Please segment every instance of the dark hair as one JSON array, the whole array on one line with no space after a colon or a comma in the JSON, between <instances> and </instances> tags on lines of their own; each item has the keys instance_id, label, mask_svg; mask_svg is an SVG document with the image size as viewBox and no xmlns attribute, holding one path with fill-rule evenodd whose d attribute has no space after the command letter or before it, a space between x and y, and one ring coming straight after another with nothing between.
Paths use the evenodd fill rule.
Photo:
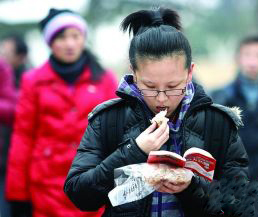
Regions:
<instances>
[{"instance_id":1,"label":"dark hair","mask_svg":"<svg viewBox=\"0 0 258 217\"><path fill-rule=\"evenodd\" d=\"M258 43L258 35L251 35L253 36L249 36L243 39L242 40L239 45L238 48L238 52L242 46L250 44Z\"/></svg>"},{"instance_id":2,"label":"dark hair","mask_svg":"<svg viewBox=\"0 0 258 217\"><path fill-rule=\"evenodd\" d=\"M57 32L52 36L49 45L50 43L50 47L52 45L53 41L59 37L60 37L66 32L64 31L68 28L64 28L62 29Z\"/></svg>"},{"instance_id":3,"label":"dark hair","mask_svg":"<svg viewBox=\"0 0 258 217\"><path fill-rule=\"evenodd\" d=\"M27 55L28 53L28 47L25 41L23 36L17 33L9 33L8 35L4 36L3 40L10 40L14 42L15 46L15 53L18 55Z\"/></svg>"},{"instance_id":4,"label":"dark hair","mask_svg":"<svg viewBox=\"0 0 258 217\"><path fill-rule=\"evenodd\" d=\"M159 8L160 9L148 10L141 10L133 13L127 16L121 23L121 27L124 32L129 28L129 34L133 31L133 37L130 44L129 53L129 57L133 70L137 69L137 65L136 58L152 58L159 59L165 56L173 54L184 55L186 56L186 67L189 68L192 62L191 49L190 45L187 39L181 31L181 27L180 20L179 16L177 12L171 9Z\"/></svg>"}]
</instances>

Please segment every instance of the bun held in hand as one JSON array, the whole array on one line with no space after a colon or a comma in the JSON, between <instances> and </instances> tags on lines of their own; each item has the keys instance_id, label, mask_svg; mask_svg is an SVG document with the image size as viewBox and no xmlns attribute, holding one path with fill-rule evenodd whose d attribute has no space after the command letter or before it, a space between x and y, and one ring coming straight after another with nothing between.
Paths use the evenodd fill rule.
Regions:
<instances>
[{"instance_id":1,"label":"bun held in hand","mask_svg":"<svg viewBox=\"0 0 258 217\"><path fill-rule=\"evenodd\" d=\"M165 117L167 113L167 110L163 110L161 111L155 115L155 117L151 120L151 124L152 123L156 122L158 127L160 127L160 125L164 122L168 122L169 119Z\"/></svg>"}]
</instances>

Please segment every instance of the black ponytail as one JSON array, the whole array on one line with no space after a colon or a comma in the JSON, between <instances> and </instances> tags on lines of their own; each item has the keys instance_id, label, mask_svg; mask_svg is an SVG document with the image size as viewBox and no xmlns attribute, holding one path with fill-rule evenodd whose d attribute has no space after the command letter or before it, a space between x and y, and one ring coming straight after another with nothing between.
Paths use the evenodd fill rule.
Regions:
<instances>
[{"instance_id":1,"label":"black ponytail","mask_svg":"<svg viewBox=\"0 0 258 217\"><path fill-rule=\"evenodd\" d=\"M177 53L178 54L186 56L186 67L190 67L192 59L191 54L191 49L190 45L188 41L181 31L182 29L179 16L177 12L170 9L161 8L153 10L142 10L133 13L129 15L125 18L121 24L121 27L124 32L128 30L129 34L133 33L133 37L131 41L129 52L129 57L133 70L137 69L136 58L159 58Z\"/></svg>"},{"instance_id":2,"label":"black ponytail","mask_svg":"<svg viewBox=\"0 0 258 217\"><path fill-rule=\"evenodd\" d=\"M129 30L129 35L132 31L134 36L136 35L140 28L155 26L165 25L169 25L176 28L177 30L181 30L181 25L179 15L174 11L173 10L160 8L159 10L141 10L133 13L129 15L122 21L121 25L122 29L125 32L128 28Z\"/></svg>"}]
</instances>

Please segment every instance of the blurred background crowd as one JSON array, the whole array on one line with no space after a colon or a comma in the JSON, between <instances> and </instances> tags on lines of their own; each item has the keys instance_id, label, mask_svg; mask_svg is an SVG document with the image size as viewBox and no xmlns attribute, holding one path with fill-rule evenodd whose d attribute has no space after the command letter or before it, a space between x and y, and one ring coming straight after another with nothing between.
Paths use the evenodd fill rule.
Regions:
<instances>
[{"instance_id":1,"label":"blurred background crowd","mask_svg":"<svg viewBox=\"0 0 258 217\"><path fill-rule=\"evenodd\" d=\"M192 46L194 61L196 64L196 76L203 85L208 88L212 88L223 85L231 80L235 74L234 54L240 40L247 35L257 32L257 24L258 4L256 0L237 1L233 0L224 1L222 0L214 0L210 1L202 0L161 0L157 1L147 0L112 0L108 1L100 0L77 0L73 2L62 0L57 0L53 1L49 0L44 1L22 0L0 0L0 38L4 37L9 32L18 32L24 36L30 51L28 55L28 59L32 66L38 66L48 57L49 51L43 40L37 25L39 20L45 16L50 7L63 8L69 8L81 14L87 21L91 33L88 37L87 41L87 45L94 50L97 56L105 66L113 68L119 76L128 71L127 56L127 52L129 39L127 35L122 33L119 28L120 21L124 15L141 8L149 8L156 5L164 5L175 9L179 12L182 19L185 34L189 39Z\"/></svg>"},{"instance_id":2,"label":"blurred background crowd","mask_svg":"<svg viewBox=\"0 0 258 217\"><path fill-rule=\"evenodd\" d=\"M118 81L126 73L130 73L128 61L128 48L130 38L122 32L119 26L123 17L136 10L150 8L154 6L164 6L173 8L179 12L181 17L185 35L189 40L193 50L193 60L195 64L194 79L200 83L208 91L215 101L228 106L240 106L244 114L243 118L245 126L241 133L251 159L252 165L258 165L258 139L256 131L258 130L258 48L258 0L210 0L154 0L77 0L73 1L67 0L0 0L0 150L1 190L0 209L3 217L11 217L9 209L10 204L6 203L4 193L6 189L5 184L5 178L8 153L12 138L13 129L16 128L15 135L13 141L20 143L26 133L32 137L34 131L19 132L20 127L37 127L41 122L33 121L33 109L26 107L32 99L27 99L24 93L29 93L30 89L21 86L22 75L26 71L36 68L40 69L48 59L54 69L62 67L73 62L65 59L58 59L55 55L55 46L56 38L60 41L60 35L55 36L52 42L46 41L41 31L52 18L52 14L39 29L39 22L48 15L50 8L63 9L69 9L81 15L87 22L86 32L82 41L87 50L91 50L96 56L97 70L94 60L94 68L89 67L92 71L92 81L87 82L87 91L98 94L99 100L94 100L88 105L77 109L75 101L71 111L87 109L87 114L80 111L81 119L77 117L67 122L58 123L63 126L69 122L76 126L80 123L81 128L77 130L83 133L87 123L81 120L86 118L88 112L100 102L114 97L113 93L108 94L106 89L99 88L93 75L95 71L100 74L108 69L107 78L101 78L100 86L109 86L109 92L114 91ZM20 216L29 216L30 208L29 200L24 199L24 204L11 203L11 208L19 209L26 214ZM69 141L73 150L71 155L72 157L82 135L80 133ZM66 78L68 92L66 97L74 98L76 95L69 95L69 91L74 94L70 87L74 85L75 78ZM50 148L42 150L45 156L49 157L55 150ZM50 114L67 109L65 104L63 107L53 106L56 110L49 112ZM252 167L252 177L256 180L258 168ZM78 57L87 56L82 49L78 47ZM77 33L71 32L62 32L61 38ZM16 122L25 118L31 119L29 122L22 124ZM64 131L60 137L65 135L69 137L69 132ZM17 201L18 197L13 199L9 191L9 199ZM95 213L87 216L96 216L100 215ZM47 113L49 108L45 108L43 112ZM47 102L55 102L44 98ZM24 102L16 105L19 100ZM12 216L19 215L12 212ZM68 167L71 161L69 156ZM101 90L106 95L100 94ZM81 98L77 97L79 103ZM21 96L25 100L20 100Z\"/></svg>"},{"instance_id":3,"label":"blurred background crowd","mask_svg":"<svg viewBox=\"0 0 258 217\"><path fill-rule=\"evenodd\" d=\"M111 0L107 2L103 0L78 0L75 2L60 0L53 1L49 0L44 1L22 0L0 0L0 37L3 38L7 33L15 31L24 36L30 51L28 55L28 59L32 66L38 66L48 57L49 51L43 40L37 25L40 18L44 17L50 7L63 8L69 8L81 14L87 21L91 33L87 39L87 46L94 50L97 56L105 66L112 67L117 73L119 77L128 70L127 57L127 52L129 39L127 35L122 33L119 28L119 25L123 16L138 9L150 8L151 6L162 5L168 6L177 10L181 15L185 34L189 39L192 46L194 60L196 64L196 76L203 85L208 88L212 88L223 85L233 79L235 73L234 54L240 40L247 35L257 32L257 24L258 4L256 0L237 1L231 0L226 1L220 0L214 0L210 1L202 0L161 0L157 1L145 0Z\"/></svg>"}]
</instances>

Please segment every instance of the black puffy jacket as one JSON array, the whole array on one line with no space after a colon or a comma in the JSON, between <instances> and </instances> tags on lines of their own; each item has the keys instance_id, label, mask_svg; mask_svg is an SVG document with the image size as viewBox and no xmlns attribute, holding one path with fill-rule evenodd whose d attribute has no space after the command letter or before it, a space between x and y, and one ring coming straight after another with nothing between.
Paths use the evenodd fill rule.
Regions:
<instances>
[{"instance_id":1,"label":"black puffy jacket","mask_svg":"<svg viewBox=\"0 0 258 217\"><path fill-rule=\"evenodd\" d=\"M89 125L83 137L65 183L64 191L78 208L82 210L96 210L106 204L106 210L103 216L116 216L139 217L150 216L151 200L151 194L143 199L115 207L112 207L108 198L108 192L114 188L114 179L113 172L115 168L131 164L146 162L147 156L138 146L134 139L149 125L149 121L141 105L138 101L123 93L116 93L121 97L125 99L116 104L114 101L109 101L98 106L89 117ZM215 170L214 178L218 180L224 177L242 176L247 177L247 168L248 162L246 153L241 141L237 133L237 128L236 124L239 120L235 114L228 109L213 107L211 106L212 102L206 95L200 86L195 86L196 92L189 109L183 121L182 126L183 140L182 153L191 147L197 147L209 150L209 144L204 144L204 137L203 133L206 126L205 117L205 110L210 109L214 111L214 118L223 118L225 125L230 128L229 133L229 141L211 154L216 158L217 162L220 167ZM180 193L176 194L181 203L186 216L215 216L221 208L220 206L213 209L206 208L210 198L205 192L209 187L209 183L202 178L195 176L187 189ZM126 117L123 129L124 133L123 140L117 147L115 151L109 151L113 149L108 142L103 144L101 128L101 114L105 113L108 109L117 109L118 107L122 108ZM218 129L214 126L213 133L217 134ZM218 137L218 146L220 141Z\"/></svg>"}]
</instances>

